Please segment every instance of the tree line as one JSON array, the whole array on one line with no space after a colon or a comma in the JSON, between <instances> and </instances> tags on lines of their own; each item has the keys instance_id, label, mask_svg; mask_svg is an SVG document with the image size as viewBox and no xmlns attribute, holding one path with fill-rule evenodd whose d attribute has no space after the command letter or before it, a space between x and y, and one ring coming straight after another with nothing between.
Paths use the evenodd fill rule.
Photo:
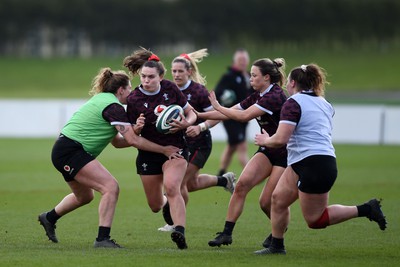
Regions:
<instances>
[{"instance_id":1,"label":"tree line","mask_svg":"<svg viewBox=\"0 0 400 267\"><path fill-rule=\"evenodd\" d=\"M222 48L233 44L253 42L313 42L334 40L348 43L366 40L389 40L399 38L400 31L400 0L302 0L218 0L149 0L145 1L133 0L43 0L39 1L35 0L1 0L0 5L0 53L12 52L15 47L43 46L42 39L47 38L50 46L57 42L78 42L81 50L82 42L89 45L90 49L101 47L107 49L139 44L148 47L181 43L194 44L198 47L202 46Z\"/></svg>"}]
</instances>

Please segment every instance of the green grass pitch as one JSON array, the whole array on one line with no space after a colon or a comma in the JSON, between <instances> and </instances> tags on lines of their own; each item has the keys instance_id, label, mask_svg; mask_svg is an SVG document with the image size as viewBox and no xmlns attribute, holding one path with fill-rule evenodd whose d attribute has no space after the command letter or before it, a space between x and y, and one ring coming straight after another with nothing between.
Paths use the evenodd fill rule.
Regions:
<instances>
[{"instance_id":1,"label":"green grass pitch","mask_svg":"<svg viewBox=\"0 0 400 267\"><path fill-rule=\"evenodd\" d=\"M258 206L258 198L262 185L255 187L248 196L244 211L235 228L232 246L211 249L207 244L223 226L230 194L219 187L191 193L187 213L187 234L188 250L180 251L171 240L168 233L158 232L157 228L164 225L161 214L153 214L147 205L139 177L135 173L134 161L136 153L134 149L118 150L108 146L99 159L120 182L121 191L111 235L126 248L121 250L94 249L92 245L97 233L97 207L100 196L96 193L96 198L92 203L65 216L57 223L58 245L49 242L37 220L38 214L54 207L69 191L61 176L51 164L50 154L54 139L0 139L0 232L0 266L208 266L398 266L400 259L398 252L400 248L400 201L399 192L400 184L399 173L400 151L398 146L359 146L337 145L339 177L330 194L330 202L348 205L359 204L374 197L383 197L383 208L388 220L388 227L385 232L380 231L376 223L369 222L366 218L359 218L321 230L308 229L302 217L297 203L293 204L291 220L285 243L288 254L284 256L254 256L253 251L261 248L261 243L270 231L270 224ZM203 171L207 173L216 173L223 143L215 143L212 155ZM231 169L239 175L241 169L235 158ZM249 155L255 151L255 145L249 144Z\"/></svg>"}]
</instances>

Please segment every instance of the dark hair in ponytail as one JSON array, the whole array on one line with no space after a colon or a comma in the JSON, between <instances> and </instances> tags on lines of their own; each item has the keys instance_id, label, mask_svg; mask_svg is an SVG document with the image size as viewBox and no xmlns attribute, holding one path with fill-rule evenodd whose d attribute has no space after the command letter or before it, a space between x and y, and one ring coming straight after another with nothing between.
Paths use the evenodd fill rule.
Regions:
<instances>
[{"instance_id":1,"label":"dark hair in ponytail","mask_svg":"<svg viewBox=\"0 0 400 267\"><path fill-rule=\"evenodd\" d=\"M139 49L141 50L137 50L132 53L132 54L128 56L123 60L123 64L130 72L133 75L139 74L140 69L144 67L156 68L159 75L162 76L166 73L166 69L163 64L158 57L149 50L148 50L144 48Z\"/></svg>"},{"instance_id":2,"label":"dark hair in ponytail","mask_svg":"<svg viewBox=\"0 0 400 267\"><path fill-rule=\"evenodd\" d=\"M330 83L326 79L327 74L325 70L316 64L312 63L308 65L302 65L293 69L290 73L289 79L295 81L299 90L313 90L314 93L319 96L324 96L325 92L325 85Z\"/></svg>"},{"instance_id":3,"label":"dark hair in ponytail","mask_svg":"<svg viewBox=\"0 0 400 267\"><path fill-rule=\"evenodd\" d=\"M106 67L108 68L101 68L97 76L93 79L92 84L92 88L89 92L90 95L94 95L103 92L108 92L113 93L115 94L120 87L125 87L129 85L129 76L123 71L115 71L113 72L110 68Z\"/></svg>"},{"instance_id":4,"label":"dark hair in ponytail","mask_svg":"<svg viewBox=\"0 0 400 267\"><path fill-rule=\"evenodd\" d=\"M281 87L285 82L285 75L284 71L285 67L285 60L282 58L277 58L273 60L272 60L268 58L262 58L264 59L259 59L255 61L252 65L258 67L263 76L269 74L271 83L276 83L280 85Z\"/></svg>"}]
</instances>

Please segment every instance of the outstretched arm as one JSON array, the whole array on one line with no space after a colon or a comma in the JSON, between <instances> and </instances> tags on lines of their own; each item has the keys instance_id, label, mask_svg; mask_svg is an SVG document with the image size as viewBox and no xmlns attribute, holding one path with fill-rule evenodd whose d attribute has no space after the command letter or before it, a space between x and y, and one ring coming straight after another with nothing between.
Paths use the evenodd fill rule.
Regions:
<instances>
[{"instance_id":1,"label":"outstretched arm","mask_svg":"<svg viewBox=\"0 0 400 267\"><path fill-rule=\"evenodd\" d=\"M239 104L236 105L231 108L229 108L221 106L217 100L216 96L214 92L210 92L209 99L211 103L215 110L227 117L227 118L242 122L247 122L256 117L261 116L265 114L265 112L258 108L253 105L248 108L249 109L243 110L241 109Z\"/></svg>"},{"instance_id":2,"label":"outstretched arm","mask_svg":"<svg viewBox=\"0 0 400 267\"><path fill-rule=\"evenodd\" d=\"M115 125L116 129L118 130L119 134L116 135L112 141L112 145L118 148L122 148L126 147L133 146L139 149L157 153L161 153L170 158L183 157L177 153L180 149L176 147L172 146L162 146L152 142L140 136L136 135L134 131L132 126L120 125Z\"/></svg>"}]
</instances>

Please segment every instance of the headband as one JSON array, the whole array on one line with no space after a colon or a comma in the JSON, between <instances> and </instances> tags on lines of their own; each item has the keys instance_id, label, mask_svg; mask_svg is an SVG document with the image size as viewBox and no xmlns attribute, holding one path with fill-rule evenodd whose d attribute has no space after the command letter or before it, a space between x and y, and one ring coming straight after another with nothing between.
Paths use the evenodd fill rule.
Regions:
<instances>
[{"instance_id":1,"label":"headband","mask_svg":"<svg viewBox=\"0 0 400 267\"><path fill-rule=\"evenodd\" d=\"M156 62L160 61L160 59L157 55L153 54L148 58L148 61L158 61Z\"/></svg>"},{"instance_id":2,"label":"headband","mask_svg":"<svg viewBox=\"0 0 400 267\"><path fill-rule=\"evenodd\" d=\"M184 53L180 55L182 57L190 61L190 56L189 58L188 54Z\"/></svg>"},{"instance_id":3,"label":"headband","mask_svg":"<svg viewBox=\"0 0 400 267\"><path fill-rule=\"evenodd\" d=\"M307 65L301 65L301 67L300 67L304 73L305 72L307 71Z\"/></svg>"}]
</instances>

